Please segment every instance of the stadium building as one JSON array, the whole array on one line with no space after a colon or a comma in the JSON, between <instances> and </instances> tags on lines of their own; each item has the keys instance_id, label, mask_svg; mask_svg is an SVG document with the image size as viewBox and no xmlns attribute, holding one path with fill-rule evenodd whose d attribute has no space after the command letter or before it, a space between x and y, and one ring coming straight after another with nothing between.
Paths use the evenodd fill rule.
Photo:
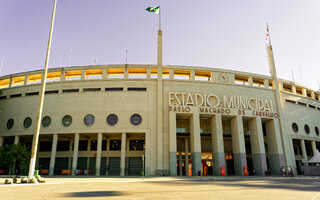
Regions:
<instances>
[{"instance_id":1,"label":"stadium building","mask_svg":"<svg viewBox=\"0 0 320 200\"><path fill-rule=\"evenodd\" d=\"M192 175L242 175L251 174L255 171L257 175L279 174L282 167L292 167L300 175L302 165L307 165L307 161L316 151L320 144L319 128L320 124L320 93L308 87L290 81L277 78L274 64L271 43L267 46L271 76L222 69L195 67L162 65L162 34L159 30L158 51L158 65L98 65L48 69L47 81L37 157L37 165L42 174L60 174L105 176L155 175L187 176ZM0 100L0 145L20 143L31 147L37 118L37 111L43 70L7 75L0 78L1 95Z\"/></svg>"}]
</instances>

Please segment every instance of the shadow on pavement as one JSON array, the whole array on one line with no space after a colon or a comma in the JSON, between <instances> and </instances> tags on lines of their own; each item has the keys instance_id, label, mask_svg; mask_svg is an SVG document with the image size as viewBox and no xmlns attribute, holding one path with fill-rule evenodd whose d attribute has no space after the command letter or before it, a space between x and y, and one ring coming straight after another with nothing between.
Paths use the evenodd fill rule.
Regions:
<instances>
[{"instance_id":1,"label":"shadow on pavement","mask_svg":"<svg viewBox=\"0 0 320 200\"><path fill-rule=\"evenodd\" d=\"M75 192L69 193L64 196L68 197L105 197L118 196L122 194L121 192L113 191L89 191L85 192Z\"/></svg>"},{"instance_id":2,"label":"shadow on pavement","mask_svg":"<svg viewBox=\"0 0 320 200\"><path fill-rule=\"evenodd\" d=\"M183 180L168 182L151 182L153 183L162 184L179 185L183 186L184 185L218 185L241 187L245 188L276 189L281 189L301 191L320 191L320 180L318 179L314 180L306 179L282 179L270 180L266 180L252 179L254 180L245 179L239 180L241 179L226 179L218 180L207 178L209 179L195 180Z\"/></svg>"}]
</instances>

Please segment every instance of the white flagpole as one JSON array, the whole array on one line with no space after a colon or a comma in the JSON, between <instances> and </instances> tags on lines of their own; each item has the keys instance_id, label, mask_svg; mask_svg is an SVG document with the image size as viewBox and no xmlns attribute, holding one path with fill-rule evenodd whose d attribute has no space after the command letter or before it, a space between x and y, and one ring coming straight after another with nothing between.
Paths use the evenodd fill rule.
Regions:
<instances>
[{"instance_id":1,"label":"white flagpole","mask_svg":"<svg viewBox=\"0 0 320 200\"><path fill-rule=\"evenodd\" d=\"M53 28L55 15L56 5L57 0L54 0L51 22L49 37L48 42L46 57L44 71L42 75L42 86L40 96L40 101L38 111L37 122L35 132L33 138L31 155L28 178L30 180L34 175L36 159L38 143L40 130L41 121L43 106L45 89L46 85L47 71L48 67L49 59L51 44Z\"/></svg>"}]
</instances>

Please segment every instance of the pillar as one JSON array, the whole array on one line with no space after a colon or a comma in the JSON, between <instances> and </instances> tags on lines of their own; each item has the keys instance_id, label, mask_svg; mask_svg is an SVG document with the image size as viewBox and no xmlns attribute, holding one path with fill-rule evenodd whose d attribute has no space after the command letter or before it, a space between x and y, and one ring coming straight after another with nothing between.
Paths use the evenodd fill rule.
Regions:
<instances>
[{"instance_id":1,"label":"pillar","mask_svg":"<svg viewBox=\"0 0 320 200\"><path fill-rule=\"evenodd\" d=\"M300 141L300 142L303 158L303 165L307 165L306 166L308 165L307 160L307 155L306 151L305 142L302 138Z\"/></svg>"},{"instance_id":2,"label":"pillar","mask_svg":"<svg viewBox=\"0 0 320 200\"><path fill-rule=\"evenodd\" d=\"M253 80L251 76L248 78L248 84L249 86L253 86Z\"/></svg>"},{"instance_id":3,"label":"pillar","mask_svg":"<svg viewBox=\"0 0 320 200\"><path fill-rule=\"evenodd\" d=\"M54 174L55 161L56 157L56 153L58 138L58 134L53 134L52 148L51 153L50 161L49 170L49 176L53 176Z\"/></svg>"},{"instance_id":4,"label":"pillar","mask_svg":"<svg viewBox=\"0 0 320 200\"><path fill-rule=\"evenodd\" d=\"M19 142L20 136L16 135L14 139L14 144L18 144Z\"/></svg>"},{"instance_id":5,"label":"pillar","mask_svg":"<svg viewBox=\"0 0 320 200\"><path fill-rule=\"evenodd\" d=\"M106 176L110 175L109 174L109 170L108 172L109 168L109 157L107 157L106 160Z\"/></svg>"},{"instance_id":6,"label":"pillar","mask_svg":"<svg viewBox=\"0 0 320 200\"><path fill-rule=\"evenodd\" d=\"M312 148L313 152L313 155L315 155L317 151L316 145L316 141L312 140L314 141L311 141ZM319 166L319 163L316 163L316 166ZM1 143L0 145L1 147Z\"/></svg>"},{"instance_id":7,"label":"pillar","mask_svg":"<svg viewBox=\"0 0 320 200\"><path fill-rule=\"evenodd\" d=\"M129 77L129 73L128 66L126 63L124 71L124 79L128 79Z\"/></svg>"},{"instance_id":8,"label":"pillar","mask_svg":"<svg viewBox=\"0 0 320 200\"><path fill-rule=\"evenodd\" d=\"M280 175L280 170L281 166L284 166L284 159L281 140L279 123L278 119L274 119L266 121L265 126L266 124L266 129L268 140L269 161L269 165L271 170L271 174L276 175Z\"/></svg>"},{"instance_id":9,"label":"pillar","mask_svg":"<svg viewBox=\"0 0 320 200\"><path fill-rule=\"evenodd\" d=\"M269 88L269 81L270 80L266 79L264 81L264 86L265 88Z\"/></svg>"},{"instance_id":10,"label":"pillar","mask_svg":"<svg viewBox=\"0 0 320 200\"><path fill-rule=\"evenodd\" d=\"M200 117L199 113L195 112L194 112L190 118L190 135L191 153L192 171L192 175L195 176L202 175L201 156L201 146L200 127Z\"/></svg>"},{"instance_id":11,"label":"pillar","mask_svg":"<svg viewBox=\"0 0 320 200\"><path fill-rule=\"evenodd\" d=\"M195 81L195 70L191 70L190 73L190 78L188 78L192 81Z\"/></svg>"},{"instance_id":12,"label":"pillar","mask_svg":"<svg viewBox=\"0 0 320 200\"><path fill-rule=\"evenodd\" d=\"M169 80L174 80L174 70L173 69L169 69Z\"/></svg>"},{"instance_id":13,"label":"pillar","mask_svg":"<svg viewBox=\"0 0 320 200\"><path fill-rule=\"evenodd\" d=\"M86 79L85 75L85 73L86 75L85 70L81 70L81 80L85 80Z\"/></svg>"},{"instance_id":14,"label":"pillar","mask_svg":"<svg viewBox=\"0 0 320 200\"><path fill-rule=\"evenodd\" d=\"M211 117L211 134L212 144L213 164L213 175L218 176L222 175L221 174L220 168L223 166L225 167L225 156L224 149L223 132L222 119L221 115L217 114L217 115Z\"/></svg>"},{"instance_id":15,"label":"pillar","mask_svg":"<svg viewBox=\"0 0 320 200\"><path fill-rule=\"evenodd\" d=\"M307 97L307 92L305 88L302 88L302 95L306 97Z\"/></svg>"},{"instance_id":16,"label":"pillar","mask_svg":"<svg viewBox=\"0 0 320 200\"><path fill-rule=\"evenodd\" d=\"M96 162L96 167L95 174L96 176L100 176L101 159L102 143L102 133L98 133L97 143L97 147Z\"/></svg>"},{"instance_id":17,"label":"pillar","mask_svg":"<svg viewBox=\"0 0 320 200\"><path fill-rule=\"evenodd\" d=\"M121 144L121 152L120 167L120 176L125 176L125 165L126 149L126 133L122 133Z\"/></svg>"},{"instance_id":18,"label":"pillar","mask_svg":"<svg viewBox=\"0 0 320 200\"><path fill-rule=\"evenodd\" d=\"M106 69L102 69L102 79L107 79L107 73Z\"/></svg>"},{"instance_id":19,"label":"pillar","mask_svg":"<svg viewBox=\"0 0 320 200\"><path fill-rule=\"evenodd\" d=\"M242 117L240 116L236 116L231 119L231 124L232 142L233 154L234 164L235 174L238 175L243 175L243 172L244 166L247 166L246 155L245 147L245 143L243 129L243 124Z\"/></svg>"},{"instance_id":20,"label":"pillar","mask_svg":"<svg viewBox=\"0 0 320 200\"><path fill-rule=\"evenodd\" d=\"M169 148L170 156L170 175L172 176L176 176L177 174L177 155L176 157L177 151L177 145L176 138L177 140L176 133L176 113L174 112L169 112L169 122L170 130L169 128L170 134L170 144Z\"/></svg>"},{"instance_id":21,"label":"pillar","mask_svg":"<svg viewBox=\"0 0 320 200\"><path fill-rule=\"evenodd\" d=\"M73 157L72 166L72 176L76 175L77 164L78 156L79 140L79 133L77 133L75 134L74 143Z\"/></svg>"},{"instance_id":22,"label":"pillar","mask_svg":"<svg viewBox=\"0 0 320 200\"><path fill-rule=\"evenodd\" d=\"M186 172L186 176L189 176L189 141L187 137L185 139L185 163L186 167L185 168Z\"/></svg>"},{"instance_id":23,"label":"pillar","mask_svg":"<svg viewBox=\"0 0 320 200\"><path fill-rule=\"evenodd\" d=\"M252 152L253 166L257 174L257 175L264 176L266 171L267 171L267 165L266 161L265 148L263 134L261 119L261 117L257 117L250 120L249 121L250 139Z\"/></svg>"},{"instance_id":24,"label":"pillar","mask_svg":"<svg viewBox=\"0 0 320 200\"><path fill-rule=\"evenodd\" d=\"M28 75L25 75L24 82L25 87L27 84L28 86Z\"/></svg>"},{"instance_id":25,"label":"pillar","mask_svg":"<svg viewBox=\"0 0 320 200\"><path fill-rule=\"evenodd\" d=\"M65 81L65 73L62 69L60 77L60 81Z\"/></svg>"},{"instance_id":26,"label":"pillar","mask_svg":"<svg viewBox=\"0 0 320 200\"><path fill-rule=\"evenodd\" d=\"M294 94L298 94L296 92L296 88L293 84L292 87L292 93Z\"/></svg>"},{"instance_id":27,"label":"pillar","mask_svg":"<svg viewBox=\"0 0 320 200\"><path fill-rule=\"evenodd\" d=\"M147 68L147 79L150 79L151 77L151 68Z\"/></svg>"}]
</instances>

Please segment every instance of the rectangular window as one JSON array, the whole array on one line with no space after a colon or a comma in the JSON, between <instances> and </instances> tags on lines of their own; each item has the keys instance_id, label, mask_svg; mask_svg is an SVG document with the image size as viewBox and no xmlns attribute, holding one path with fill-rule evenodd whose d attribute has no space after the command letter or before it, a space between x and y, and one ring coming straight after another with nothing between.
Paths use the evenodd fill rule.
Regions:
<instances>
[{"instance_id":1,"label":"rectangular window","mask_svg":"<svg viewBox=\"0 0 320 200\"><path fill-rule=\"evenodd\" d=\"M40 142L39 152L51 152L52 148L52 141L42 141L44 142Z\"/></svg>"},{"instance_id":2,"label":"rectangular window","mask_svg":"<svg viewBox=\"0 0 320 200\"><path fill-rule=\"evenodd\" d=\"M7 96L1 96L0 99L6 99Z\"/></svg>"},{"instance_id":3,"label":"rectangular window","mask_svg":"<svg viewBox=\"0 0 320 200\"><path fill-rule=\"evenodd\" d=\"M88 149L88 140L80 140L79 143L79 151L87 151Z\"/></svg>"},{"instance_id":4,"label":"rectangular window","mask_svg":"<svg viewBox=\"0 0 320 200\"><path fill-rule=\"evenodd\" d=\"M60 92L57 90L52 90L50 91L45 91L45 94L55 94Z\"/></svg>"},{"instance_id":5,"label":"rectangular window","mask_svg":"<svg viewBox=\"0 0 320 200\"><path fill-rule=\"evenodd\" d=\"M39 95L39 92L30 92L32 93L27 93L24 95L28 96L32 96Z\"/></svg>"},{"instance_id":6,"label":"rectangular window","mask_svg":"<svg viewBox=\"0 0 320 200\"><path fill-rule=\"evenodd\" d=\"M121 150L121 140L110 140L110 150L113 151L117 151Z\"/></svg>"},{"instance_id":7,"label":"rectangular window","mask_svg":"<svg viewBox=\"0 0 320 200\"><path fill-rule=\"evenodd\" d=\"M90 149L92 151L96 151L97 149L97 140L91 140L91 144Z\"/></svg>"},{"instance_id":8,"label":"rectangular window","mask_svg":"<svg viewBox=\"0 0 320 200\"><path fill-rule=\"evenodd\" d=\"M310 108L316 109L316 107L312 105L309 105Z\"/></svg>"},{"instance_id":9,"label":"rectangular window","mask_svg":"<svg viewBox=\"0 0 320 200\"><path fill-rule=\"evenodd\" d=\"M302 102L298 102L299 105L307 106L307 104Z\"/></svg>"},{"instance_id":10,"label":"rectangular window","mask_svg":"<svg viewBox=\"0 0 320 200\"><path fill-rule=\"evenodd\" d=\"M62 93L68 93L79 92L79 89L67 89L62 91L64 92Z\"/></svg>"},{"instance_id":11,"label":"rectangular window","mask_svg":"<svg viewBox=\"0 0 320 200\"><path fill-rule=\"evenodd\" d=\"M107 149L107 140L102 140L102 151L106 151Z\"/></svg>"},{"instance_id":12,"label":"rectangular window","mask_svg":"<svg viewBox=\"0 0 320 200\"><path fill-rule=\"evenodd\" d=\"M140 151L144 150L144 148L145 140L130 140L130 151Z\"/></svg>"},{"instance_id":13,"label":"rectangular window","mask_svg":"<svg viewBox=\"0 0 320 200\"><path fill-rule=\"evenodd\" d=\"M286 102L296 104L296 102L292 100L286 99L285 100Z\"/></svg>"},{"instance_id":14,"label":"rectangular window","mask_svg":"<svg viewBox=\"0 0 320 200\"><path fill-rule=\"evenodd\" d=\"M119 88L121 87L117 88L105 88L105 91L123 91L123 88Z\"/></svg>"},{"instance_id":15,"label":"rectangular window","mask_svg":"<svg viewBox=\"0 0 320 200\"><path fill-rule=\"evenodd\" d=\"M20 97L23 95L21 94L14 94L9 96L11 97L9 98L13 98Z\"/></svg>"},{"instance_id":16,"label":"rectangular window","mask_svg":"<svg viewBox=\"0 0 320 200\"><path fill-rule=\"evenodd\" d=\"M70 141L58 141L57 146L57 151L69 151L70 143Z\"/></svg>"},{"instance_id":17,"label":"rectangular window","mask_svg":"<svg viewBox=\"0 0 320 200\"><path fill-rule=\"evenodd\" d=\"M83 92L88 92L101 91L101 88L85 88L84 87Z\"/></svg>"},{"instance_id":18,"label":"rectangular window","mask_svg":"<svg viewBox=\"0 0 320 200\"><path fill-rule=\"evenodd\" d=\"M128 91L145 91L148 89L146 88L128 88Z\"/></svg>"}]
</instances>

